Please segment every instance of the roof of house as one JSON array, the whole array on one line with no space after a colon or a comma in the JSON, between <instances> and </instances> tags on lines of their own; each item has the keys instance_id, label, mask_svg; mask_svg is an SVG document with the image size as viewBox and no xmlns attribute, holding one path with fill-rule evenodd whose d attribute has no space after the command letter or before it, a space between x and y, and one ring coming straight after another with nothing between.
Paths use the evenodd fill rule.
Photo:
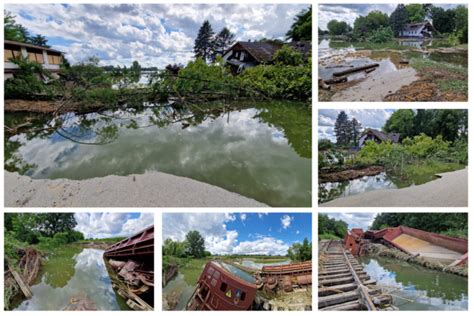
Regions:
<instances>
[{"instance_id":1,"label":"roof of house","mask_svg":"<svg viewBox=\"0 0 474 316\"><path fill-rule=\"evenodd\" d=\"M400 139L400 133L387 133L374 129L368 128L361 134L364 135L370 133L374 134L374 135L382 141L390 141L394 143L398 143Z\"/></svg>"},{"instance_id":2,"label":"roof of house","mask_svg":"<svg viewBox=\"0 0 474 316\"><path fill-rule=\"evenodd\" d=\"M311 41L298 41L287 43L280 44L271 42L251 42L239 41L230 47L223 55L235 48L236 46L240 46L244 49L257 61L261 63L267 63L271 62L276 51L282 48L283 45L287 45L291 47L302 54L304 58L308 57L311 51Z\"/></svg>"},{"instance_id":3,"label":"roof of house","mask_svg":"<svg viewBox=\"0 0 474 316\"><path fill-rule=\"evenodd\" d=\"M425 22L413 23L409 23L404 26L404 31L413 31L417 30L426 26L427 27L433 31L435 31L435 29L432 24L428 21L423 21Z\"/></svg>"},{"instance_id":4,"label":"roof of house","mask_svg":"<svg viewBox=\"0 0 474 316\"><path fill-rule=\"evenodd\" d=\"M16 45L25 47L29 48L33 48L43 50L50 52L56 52L54 53L64 54L64 52L50 48L44 47L26 43L9 40L4 40L4 44Z\"/></svg>"}]
</instances>

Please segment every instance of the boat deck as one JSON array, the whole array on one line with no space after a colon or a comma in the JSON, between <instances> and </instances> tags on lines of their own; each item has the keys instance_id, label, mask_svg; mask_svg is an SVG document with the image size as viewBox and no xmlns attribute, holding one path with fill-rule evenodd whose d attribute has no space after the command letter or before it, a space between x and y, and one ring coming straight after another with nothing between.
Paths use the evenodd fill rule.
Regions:
<instances>
[{"instance_id":1,"label":"boat deck","mask_svg":"<svg viewBox=\"0 0 474 316\"><path fill-rule=\"evenodd\" d=\"M413 254L417 254L428 259L433 259L441 261L451 262L461 257L462 255L461 253L439 246L433 244L429 242L415 237L407 234L402 234L392 240L392 244L393 243L408 251Z\"/></svg>"}]
</instances>

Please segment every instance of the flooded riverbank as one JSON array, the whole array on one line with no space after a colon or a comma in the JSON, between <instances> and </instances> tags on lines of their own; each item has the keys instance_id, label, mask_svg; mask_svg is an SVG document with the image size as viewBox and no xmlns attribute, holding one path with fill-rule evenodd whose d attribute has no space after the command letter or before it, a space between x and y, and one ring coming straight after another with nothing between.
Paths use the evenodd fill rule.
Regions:
<instances>
[{"instance_id":1,"label":"flooded riverbank","mask_svg":"<svg viewBox=\"0 0 474 316\"><path fill-rule=\"evenodd\" d=\"M447 102L457 100L466 94L467 88L460 85L449 87L440 83L448 78L431 76L431 82L426 75L434 71L430 68L438 68L438 72L445 72L444 77L462 81L465 75L467 81L468 52L466 47L453 47L445 40L434 39L417 41L413 40L398 40L381 44L350 42L326 38L319 41L318 54L318 78L324 82L329 82L335 78L342 78L332 76L341 71L349 71L358 67L377 64L377 66L369 71L360 71L349 73L341 83L331 84L329 88L320 89L319 101L378 101L391 100L409 95L411 91L405 91L413 83L425 80L424 95L418 95L418 101L438 101L434 98L441 97L428 89L438 89ZM403 95L395 95L403 88ZM422 83L417 83L419 90ZM425 65L421 62L430 63Z\"/></svg>"},{"instance_id":2,"label":"flooded riverbank","mask_svg":"<svg viewBox=\"0 0 474 316\"><path fill-rule=\"evenodd\" d=\"M70 304L80 302L97 310L129 310L124 300L114 292L105 264L103 257L104 250L97 249L83 248L79 246L65 246L49 255L43 263L39 274L31 289L33 296L31 299L22 301L14 310L66 310Z\"/></svg>"},{"instance_id":3,"label":"flooded riverbank","mask_svg":"<svg viewBox=\"0 0 474 316\"><path fill-rule=\"evenodd\" d=\"M201 181L273 206L311 206L311 110L302 103L274 101L236 105L214 109L212 104L204 104L194 108L177 108L170 106L152 106L139 110L130 109L78 115L69 113L52 122L32 114L6 114L6 126L17 126L28 120L34 126L14 135L5 135L5 170L16 171L35 179L67 179L80 180L111 175L129 175L157 171Z\"/></svg>"},{"instance_id":4,"label":"flooded riverbank","mask_svg":"<svg viewBox=\"0 0 474 316\"><path fill-rule=\"evenodd\" d=\"M468 306L468 278L428 269L391 258L371 257L362 257L360 260L363 266L364 271L382 287L384 291L392 294L393 300L393 304L401 310L467 310Z\"/></svg>"}]
</instances>

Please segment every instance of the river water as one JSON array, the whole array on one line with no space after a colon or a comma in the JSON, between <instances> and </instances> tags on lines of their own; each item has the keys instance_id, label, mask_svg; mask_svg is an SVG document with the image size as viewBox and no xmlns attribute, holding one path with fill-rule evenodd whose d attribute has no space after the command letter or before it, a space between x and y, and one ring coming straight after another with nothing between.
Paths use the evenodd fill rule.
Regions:
<instances>
[{"instance_id":1,"label":"river water","mask_svg":"<svg viewBox=\"0 0 474 316\"><path fill-rule=\"evenodd\" d=\"M103 250L93 249L84 249L80 247L72 246L68 246L58 250L43 262L41 269L36 281L31 287L34 296L31 299L23 301L15 310L63 310L72 302L79 300L85 300L94 305L97 310L116 310L129 309L123 299L114 292L103 258Z\"/></svg>"},{"instance_id":2,"label":"river water","mask_svg":"<svg viewBox=\"0 0 474 316\"><path fill-rule=\"evenodd\" d=\"M142 174L153 170L190 178L223 188L257 200L272 206L311 206L311 109L304 104L295 102L272 101L268 102L251 102L228 105L222 110L213 104L200 104L190 108L179 108L161 105L149 105L139 110L129 109L81 115L70 113L53 122L33 114L6 114L6 125L14 126L27 119L36 118L35 129L12 136L6 135L5 150L5 169L11 171L16 171L34 178L55 178L82 179L112 175ZM53 126L53 130L37 130Z\"/></svg>"},{"instance_id":3,"label":"river water","mask_svg":"<svg viewBox=\"0 0 474 316\"><path fill-rule=\"evenodd\" d=\"M441 272L410 264L406 262L390 258L378 258L365 257L361 259L364 270L372 279L376 280L378 285L382 287L384 291L393 294L394 304L401 310L447 310L451 311L460 310L467 310L468 306L468 279L460 276Z\"/></svg>"}]
</instances>

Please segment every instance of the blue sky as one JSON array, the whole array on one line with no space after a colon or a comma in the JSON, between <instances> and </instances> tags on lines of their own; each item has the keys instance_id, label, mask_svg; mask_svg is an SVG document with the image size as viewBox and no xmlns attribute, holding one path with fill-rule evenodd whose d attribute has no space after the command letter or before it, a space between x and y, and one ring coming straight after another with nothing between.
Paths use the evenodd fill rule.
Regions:
<instances>
[{"instance_id":1,"label":"blue sky","mask_svg":"<svg viewBox=\"0 0 474 316\"><path fill-rule=\"evenodd\" d=\"M301 242L306 238L312 240L311 228L312 226L311 213L163 213L163 239L184 240L186 234L191 230L198 230L204 238L207 249L215 254L264 254L279 255L286 254L288 247L297 242Z\"/></svg>"},{"instance_id":2,"label":"blue sky","mask_svg":"<svg viewBox=\"0 0 474 316\"><path fill-rule=\"evenodd\" d=\"M369 110L359 109L343 109L339 110L329 109L320 109L318 112L318 138L320 139L327 138L334 142L336 141L334 133L334 126L337 116L341 111L345 111L349 118L349 119L356 118L361 124L363 129L364 128L382 129L386 121L392 114L396 110L390 109L373 109Z\"/></svg>"},{"instance_id":3,"label":"blue sky","mask_svg":"<svg viewBox=\"0 0 474 316\"><path fill-rule=\"evenodd\" d=\"M296 14L309 6L305 4L67 4L5 4L5 9L17 16L16 20L23 25L33 34L41 34L47 37L54 48L64 51L71 62L79 62L91 56L97 56L102 59L102 64L130 65L133 60L138 60L142 65L163 67L170 63L186 63L193 57L192 48L199 28L205 19L209 20L216 33L226 26L235 33L238 40L252 40L264 37L271 38L283 38L292 23Z\"/></svg>"},{"instance_id":4,"label":"blue sky","mask_svg":"<svg viewBox=\"0 0 474 316\"><path fill-rule=\"evenodd\" d=\"M121 237L128 237L154 224L154 218L152 213L138 213L134 212L128 213L112 213L108 212L100 213L81 213L83 212L74 214L77 224L75 229L83 233L86 238L98 238Z\"/></svg>"},{"instance_id":5,"label":"blue sky","mask_svg":"<svg viewBox=\"0 0 474 316\"><path fill-rule=\"evenodd\" d=\"M318 27L323 30L327 30L327 23L333 19L340 21L344 21L352 26L356 18L361 15L365 16L371 11L378 10L389 15L394 11L398 3L383 4L381 3L368 3L366 4L322 4L318 6ZM432 5L447 9L454 8L459 5L455 3L449 4L435 4Z\"/></svg>"}]
</instances>

